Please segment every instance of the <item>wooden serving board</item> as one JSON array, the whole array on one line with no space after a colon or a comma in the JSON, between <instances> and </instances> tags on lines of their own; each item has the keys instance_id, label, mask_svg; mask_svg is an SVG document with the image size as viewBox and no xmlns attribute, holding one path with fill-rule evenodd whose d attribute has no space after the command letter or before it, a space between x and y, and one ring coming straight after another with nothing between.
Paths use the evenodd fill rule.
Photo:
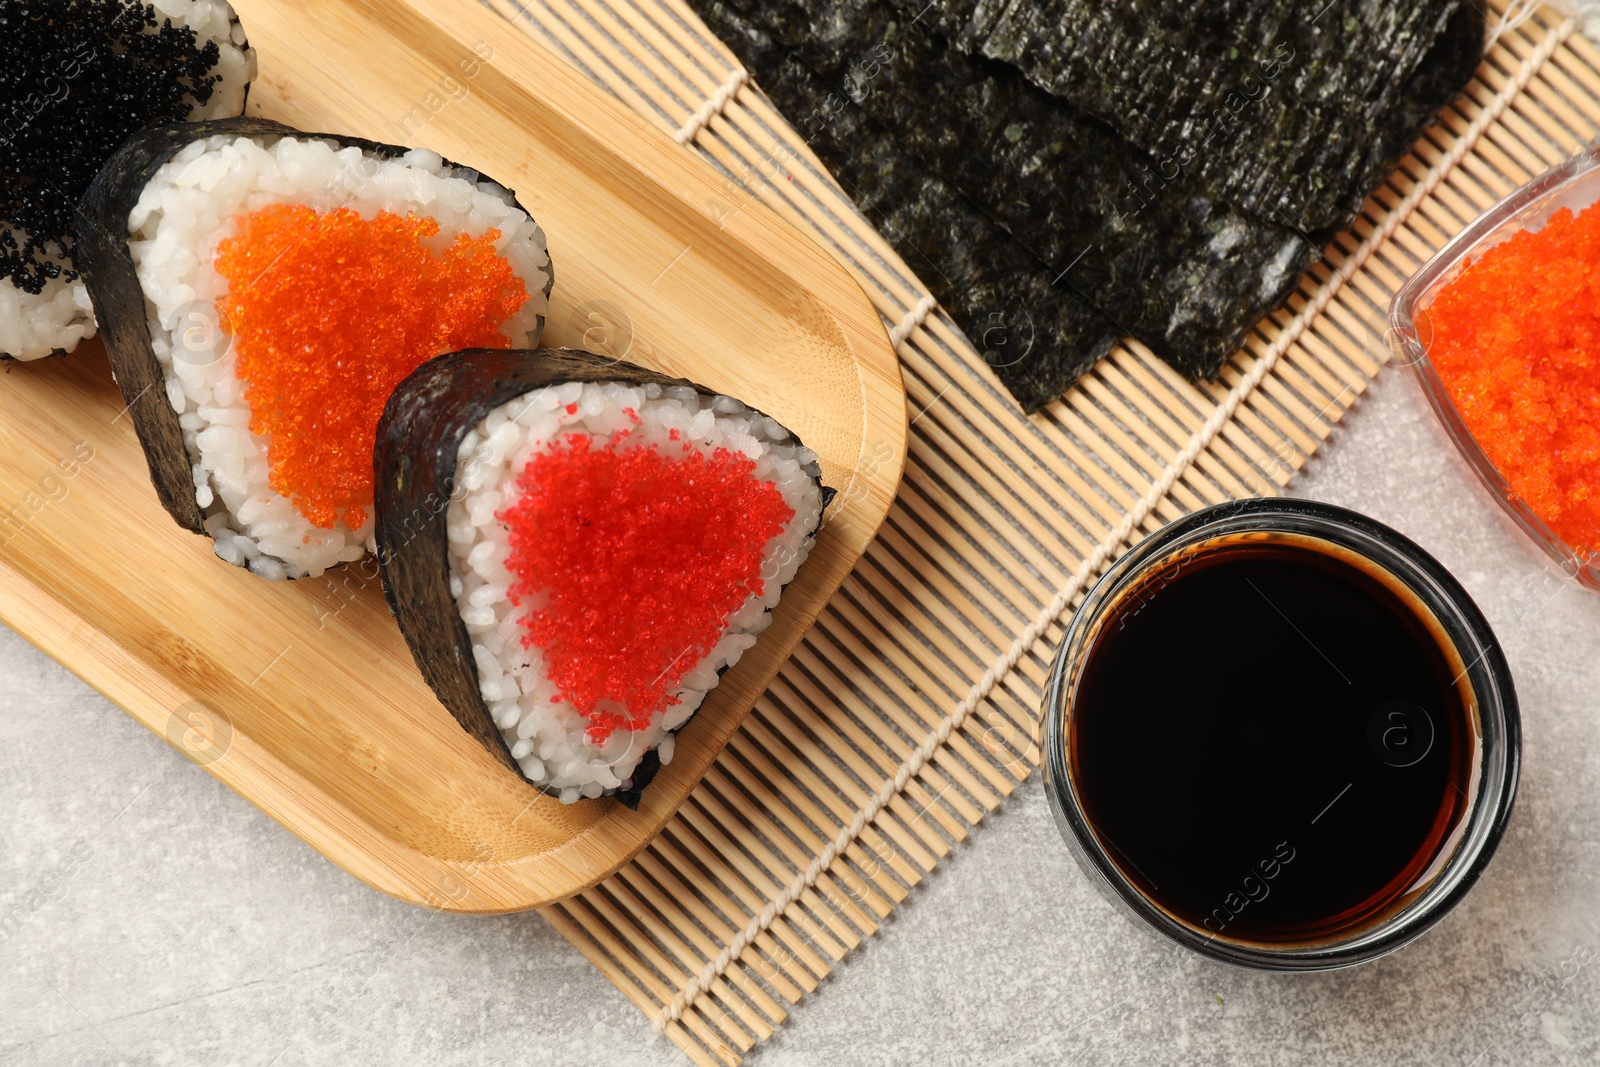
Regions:
<instances>
[{"instance_id":1,"label":"wooden serving board","mask_svg":"<svg viewBox=\"0 0 1600 1067\"><path fill-rule=\"evenodd\" d=\"M237 0L235 5L261 60L249 111L308 129L425 145L511 185L548 234L556 279L546 343L593 347L735 394L779 418L821 455L825 482L841 490L810 558L782 600L773 623L681 732L674 757L632 813L609 799L567 806L537 793L462 731L421 680L370 571L357 565L294 583L268 583L215 559L208 541L179 530L158 505L139 446L97 341L65 359L9 365L0 394L0 618L361 881L410 902L464 912L509 912L557 901L596 883L636 854L682 803L870 541L891 505L905 451L906 411L899 369L878 315L855 281L816 245L732 185L701 159L606 96L570 67L472 2L314 4L311 0Z\"/></svg>"}]
</instances>

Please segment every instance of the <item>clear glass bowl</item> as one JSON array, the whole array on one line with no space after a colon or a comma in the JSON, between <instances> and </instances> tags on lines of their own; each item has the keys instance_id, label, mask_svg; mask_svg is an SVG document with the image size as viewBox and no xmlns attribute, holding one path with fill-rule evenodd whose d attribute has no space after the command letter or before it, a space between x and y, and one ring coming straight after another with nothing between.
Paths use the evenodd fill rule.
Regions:
<instances>
[{"instance_id":1,"label":"clear glass bowl","mask_svg":"<svg viewBox=\"0 0 1600 1067\"><path fill-rule=\"evenodd\" d=\"M1600 591L1600 552L1584 556L1550 529L1510 485L1470 431L1428 355L1431 333L1427 312L1439 291L1486 251L1523 231L1537 231L1562 207L1576 213L1600 200L1600 151L1593 147L1508 195L1454 238L1403 285L1389 306L1389 336L1394 362L1408 368L1419 382L1444 431L1487 490L1513 520L1569 577L1586 587Z\"/></svg>"},{"instance_id":2,"label":"clear glass bowl","mask_svg":"<svg viewBox=\"0 0 1600 1067\"><path fill-rule=\"evenodd\" d=\"M1071 619L1054 664L1043 709L1046 730L1044 776L1047 797L1068 848L1096 889L1137 924L1204 956L1237 966L1270 971L1320 971L1352 966L1390 953L1429 931L1459 903L1485 869L1505 831L1514 803L1520 771L1521 733L1517 700L1509 666L1488 623L1463 587L1433 557L1403 535L1365 516L1329 504L1299 499L1252 498L1210 506L1160 529L1120 557L1094 586ZM1124 595L1186 554L1233 542L1286 536L1325 542L1366 562L1406 588L1435 620L1459 659L1471 689L1478 751L1468 790L1469 805L1452 847L1443 848L1433 872L1385 911L1316 941L1263 943L1218 934L1178 916L1144 893L1126 873L1096 830L1082 803L1069 752L1081 674L1111 611ZM1218 643L1218 658L1239 654Z\"/></svg>"}]
</instances>

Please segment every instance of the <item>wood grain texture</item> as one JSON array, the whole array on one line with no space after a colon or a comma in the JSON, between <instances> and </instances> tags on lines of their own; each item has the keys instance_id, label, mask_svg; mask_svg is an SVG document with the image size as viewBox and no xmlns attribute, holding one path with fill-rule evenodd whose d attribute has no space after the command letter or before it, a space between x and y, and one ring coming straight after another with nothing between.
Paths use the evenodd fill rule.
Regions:
<instances>
[{"instance_id":1,"label":"wood grain texture","mask_svg":"<svg viewBox=\"0 0 1600 1067\"><path fill-rule=\"evenodd\" d=\"M426 145L511 185L547 233L558 278L545 343L593 347L745 399L787 424L822 457L825 483L843 490L811 554L756 645L710 695L634 813L609 800L566 806L535 791L458 726L421 680L386 606L370 560L295 583L268 583L213 558L208 541L181 531L161 509L100 344L89 342L68 359L9 366L0 408L0 617L340 866L376 888L427 907L482 913L526 909L571 895L619 868L674 814L874 535L894 496L900 463L863 462L880 441L902 456L906 419L900 374L880 321L855 281L811 241L757 204L728 217L707 209L725 182L713 169L625 109L561 61L481 8L245 0L236 5L262 61L249 112L310 129Z\"/></svg>"}]
</instances>

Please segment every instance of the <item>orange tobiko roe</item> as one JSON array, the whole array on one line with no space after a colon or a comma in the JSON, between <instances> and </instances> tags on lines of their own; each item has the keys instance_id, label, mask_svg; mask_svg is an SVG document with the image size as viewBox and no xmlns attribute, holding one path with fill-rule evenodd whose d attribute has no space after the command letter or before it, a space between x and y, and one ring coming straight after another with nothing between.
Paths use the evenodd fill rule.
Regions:
<instances>
[{"instance_id":1,"label":"orange tobiko roe","mask_svg":"<svg viewBox=\"0 0 1600 1067\"><path fill-rule=\"evenodd\" d=\"M1581 555L1600 549L1600 358L1600 204L1577 214L1562 208L1539 231L1524 231L1487 251L1444 288L1425 312L1424 333L1432 329L1428 355L1468 429L1511 488L1554 533Z\"/></svg>"},{"instance_id":2,"label":"orange tobiko roe","mask_svg":"<svg viewBox=\"0 0 1600 1067\"><path fill-rule=\"evenodd\" d=\"M587 719L586 735L601 744L617 729L633 731L649 727L655 714L678 702L671 693L720 640L729 616L765 589L762 559L767 543L784 530L795 514L774 484L756 477L754 460L722 447L708 455L685 443L677 455L628 441L629 430L598 443L585 434L570 434L556 450L534 455L518 478L519 498L496 517L510 529L511 602L528 607L521 620L525 646L542 649L548 676L564 699Z\"/></svg>"},{"instance_id":3,"label":"orange tobiko roe","mask_svg":"<svg viewBox=\"0 0 1600 1067\"><path fill-rule=\"evenodd\" d=\"M458 348L510 346L500 327L529 299L524 285L493 247L501 234L494 228L477 237L461 234L439 252L425 243L441 231L436 219L381 211L369 220L347 207L321 213L303 205L276 204L237 219L236 233L220 242L214 264L229 286L219 305L225 329L235 336L236 369L251 407L250 430L267 438L269 484L315 526L330 529L341 517L352 531L364 525L373 499L373 456L378 419L395 386L427 359Z\"/></svg>"}]
</instances>

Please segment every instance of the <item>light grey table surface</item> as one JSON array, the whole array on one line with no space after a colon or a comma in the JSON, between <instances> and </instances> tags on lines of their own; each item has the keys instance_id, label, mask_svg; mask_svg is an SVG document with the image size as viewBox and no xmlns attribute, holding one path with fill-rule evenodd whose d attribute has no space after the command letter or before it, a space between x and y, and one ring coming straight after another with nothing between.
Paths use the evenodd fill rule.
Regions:
<instances>
[{"instance_id":1,"label":"light grey table surface","mask_svg":"<svg viewBox=\"0 0 1600 1067\"><path fill-rule=\"evenodd\" d=\"M1420 541L1463 581L1498 631L1516 676L1525 730L1523 784L1508 835L1478 887L1440 927L1400 953L1349 972L1307 976L1257 975L1174 954L1104 904L1073 865L1050 817L1036 776L974 833L748 1062L759 1067L1047 1063L1594 1064L1600 1059L1600 595L1570 587L1511 528L1444 445L1411 381L1387 370L1292 491L1362 510ZM403 905L362 886L175 752L9 630L0 633L0 1065L653 1064L685 1062L636 1009L538 916L454 917Z\"/></svg>"}]
</instances>

